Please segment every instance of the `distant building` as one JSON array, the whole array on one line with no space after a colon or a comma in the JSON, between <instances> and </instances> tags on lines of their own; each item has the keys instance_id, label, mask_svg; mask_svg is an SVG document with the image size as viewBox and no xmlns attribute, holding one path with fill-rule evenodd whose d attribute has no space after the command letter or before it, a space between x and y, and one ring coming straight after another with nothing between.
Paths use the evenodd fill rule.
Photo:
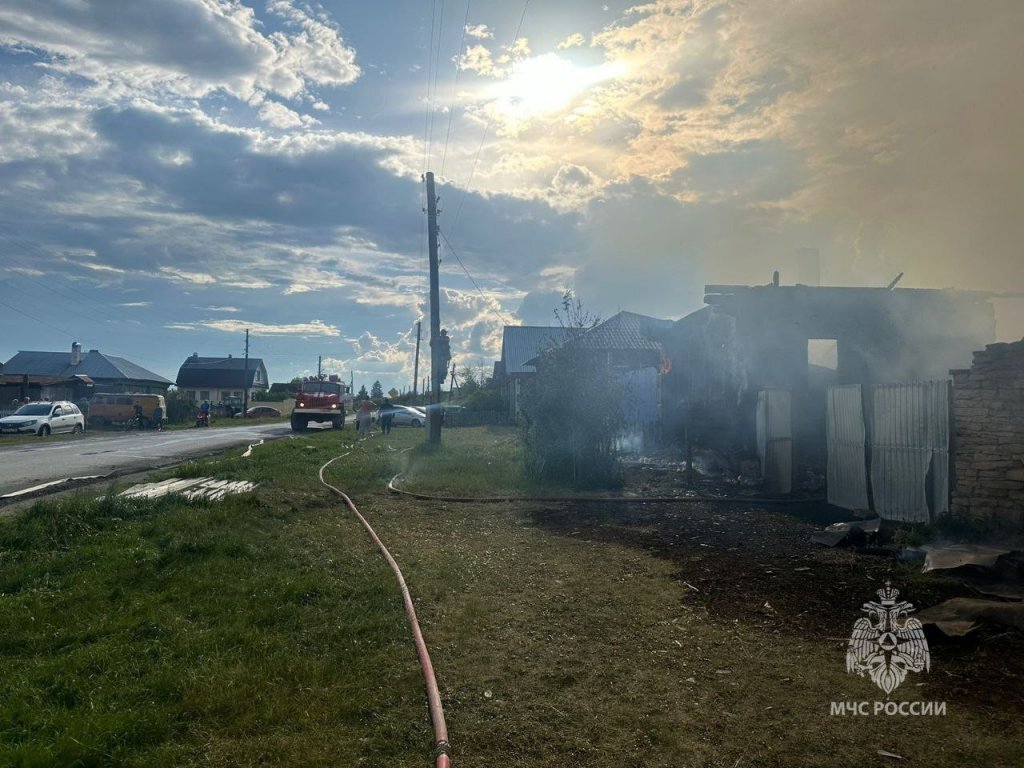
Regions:
<instances>
[{"instance_id":1,"label":"distant building","mask_svg":"<svg viewBox=\"0 0 1024 768\"><path fill-rule=\"evenodd\" d=\"M270 385L266 368L261 358L249 358L247 369L245 358L234 357L230 354L226 357L201 357L195 352L191 357L187 358L180 368L177 376L176 384L179 390L195 402L209 401L214 403L227 401L235 398L244 400L248 389L248 399L252 400L257 392L268 390Z\"/></svg>"},{"instance_id":2,"label":"distant building","mask_svg":"<svg viewBox=\"0 0 1024 768\"><path fill-rule=\"evenodd\" d=\"M123 358L105 354L94 348L83 354L80 343L74 342L69 352L20 351L4 364L0 382L3 386L2 396L6 399L21 397L78 400L89 397L93 392L163 394L172 383L167 379Z\"/></svg>"},{"instance_id":3,"label":"distant building","mask_svg":"<svg viewBox=\"0 0 1024 768\"><path fill-rule=\"evenodd\" d=\"M521 408L522 387L524 382L536 375L535 367L528 363L545 350L563 343L569 335L570 329L559 327L527 326L504 326L503 333L501 359L495 362L494 377L501 387L503 395L508 403L510 417L517 418Z\"/></svg>"}]
</instances>

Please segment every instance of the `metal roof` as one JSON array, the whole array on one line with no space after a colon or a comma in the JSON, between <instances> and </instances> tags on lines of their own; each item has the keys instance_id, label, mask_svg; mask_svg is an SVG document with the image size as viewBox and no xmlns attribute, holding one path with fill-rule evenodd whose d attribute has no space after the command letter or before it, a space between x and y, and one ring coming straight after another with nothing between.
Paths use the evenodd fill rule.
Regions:
<instances>
[{"instance_id":1,"label":"metal roof","mask_svg":"<svg viewBox=\"0 0 1024 768\"><path fill-rule=\"evenodd\" d=\"M97 350L91 350L87 353L83 353L77 366L71 366L71 352L20 351L5 364L3 372L7 375L28 375L34 377L50 377L67 378L77 375L83 375L95 380L133 380L171 385L169 380L121 357L105 355Z\"/></svg>"},{"instance_id":2,"label":"metal roof","mask_svg":"<svg viewBox=\"0 0 1024 768\"><path fill-rule=\"evenodd\" d=\"M528 373L536 373L534 367L525 365L545 350L563 343L573 329L558 327L530 326L505 326L503 330L502 351L502 362L505 375Z\"/></svg>"},{"instance_id":3,"label":"metal roof","mask_svg":"<svg viewBox=\"0 0 1024 768\"><path fill-rule=\"evenodd\" d=\"M661 350L661 345L657 339L663 333L671 329L674 321L659 319L626 311L622 311L590 330L578 339L577 344L581 347L591 349L622 350Z\"/></svg>"},{"instance_id":4,"label":"metal roof","mask_svg":"<svg viewBox=\"0 0 1024 768\"><path fill-rule=\"evenodd\" d=\"M242 387L244 376L245 388L253 388L256 371L262 371L264 380L255 386L268 387L266 369L261 358L248 358L248 370L245 369L245 359L237 357L200 357L193 355L185 360L179 370L176 382L179 387L210 388Z\"/></svg>"}]
</instances>

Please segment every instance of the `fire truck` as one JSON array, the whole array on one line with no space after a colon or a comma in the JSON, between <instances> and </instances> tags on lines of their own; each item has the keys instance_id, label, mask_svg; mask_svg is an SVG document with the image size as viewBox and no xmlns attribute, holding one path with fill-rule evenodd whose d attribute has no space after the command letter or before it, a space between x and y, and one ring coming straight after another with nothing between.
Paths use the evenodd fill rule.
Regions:
<instances>
[{"instance_id":1,"label":"fire truck","mask_svg":"<svg viewBox=\"0 0 1024 768\"><path fill-rule=\"evenodd\" d=\"M346 414L352 410L353 398L350 387L336 375L318 377L314 376L304 378L300 384L290 422L292 430L296 432L306 431L310 422L319 422L330 421L334 428L343 429L345 425Z\"/></svg>"}]
</instances>

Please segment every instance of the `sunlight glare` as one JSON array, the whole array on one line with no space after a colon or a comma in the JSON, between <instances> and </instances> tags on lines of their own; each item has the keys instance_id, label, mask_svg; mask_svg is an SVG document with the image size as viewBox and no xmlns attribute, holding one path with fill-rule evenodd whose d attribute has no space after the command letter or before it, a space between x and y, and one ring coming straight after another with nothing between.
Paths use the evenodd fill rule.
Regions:
<instances>
[{"instance_id":1,"label":"sunlight glare","mask_svg":"<svg viewBox=\"0 0 1024 768\"><path fill-rule=\"evenodd\" d=\"M550 53L517 62L506 80L493 86L492 91L497 108L509 117L524 118L540 116L563 110L579 95L595 84L609 80L622 74L625 68L623 62L607 62L594 66L578 66L556 54Z\"/></svg>"}]
</instances>

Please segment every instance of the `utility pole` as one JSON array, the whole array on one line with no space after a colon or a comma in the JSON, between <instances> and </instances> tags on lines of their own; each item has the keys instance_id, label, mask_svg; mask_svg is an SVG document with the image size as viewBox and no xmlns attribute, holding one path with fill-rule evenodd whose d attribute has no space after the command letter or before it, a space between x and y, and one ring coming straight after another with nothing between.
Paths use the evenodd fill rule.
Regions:
<instances>
[{"instance_id":1,"label":"utility pole","mask_svg":"<svg viewBox=\"0 0 1024 768\"><path fill-rule=\"evenodd\" d=\"M249 336L249 329L245 330L245 349L243 375L243 411L242 409L243 418L247 418L248 406L248 395L249 391L248 382Z\"/></svg>"},{"instance_id":2,"label":"utility pole","mask_svg":"<svg viewBox=\"0 0 1024 768\"><path fill-rule=\"evenodd\" d=\"M318 355L318 370L317 375L318 387L317 391L322 393L322 355Z\"/></svg>"},{"instance_id":3,"label":"utility pole","mask_svg":"<svg viewBox=\"0 0 1024 768\"><path fill-rule=\"evenodd\" d=\"M417 334L416 349L414 367L413 392L413 404L415 404L417 395L418 376L421 338L421 321L417 321Z\"/></svg>"},{"instance_id":4,"label":"utility pole","mask_svg":"<svg viewBox=\"0 0 1024 768\"><path fill-rule=\"evenodd\" d=\"M426 187L427 201L430 292L429 296L430 304L431 390L430 403L436 406L437 410L429 417L429 442L437 444L441 441L441 414L440 407L442 382L448 370L439 370L442 353L440 347L439 286L439 269L436 198L433 173L428 171L426 175Z\"/></svg>"}]
</instances>

